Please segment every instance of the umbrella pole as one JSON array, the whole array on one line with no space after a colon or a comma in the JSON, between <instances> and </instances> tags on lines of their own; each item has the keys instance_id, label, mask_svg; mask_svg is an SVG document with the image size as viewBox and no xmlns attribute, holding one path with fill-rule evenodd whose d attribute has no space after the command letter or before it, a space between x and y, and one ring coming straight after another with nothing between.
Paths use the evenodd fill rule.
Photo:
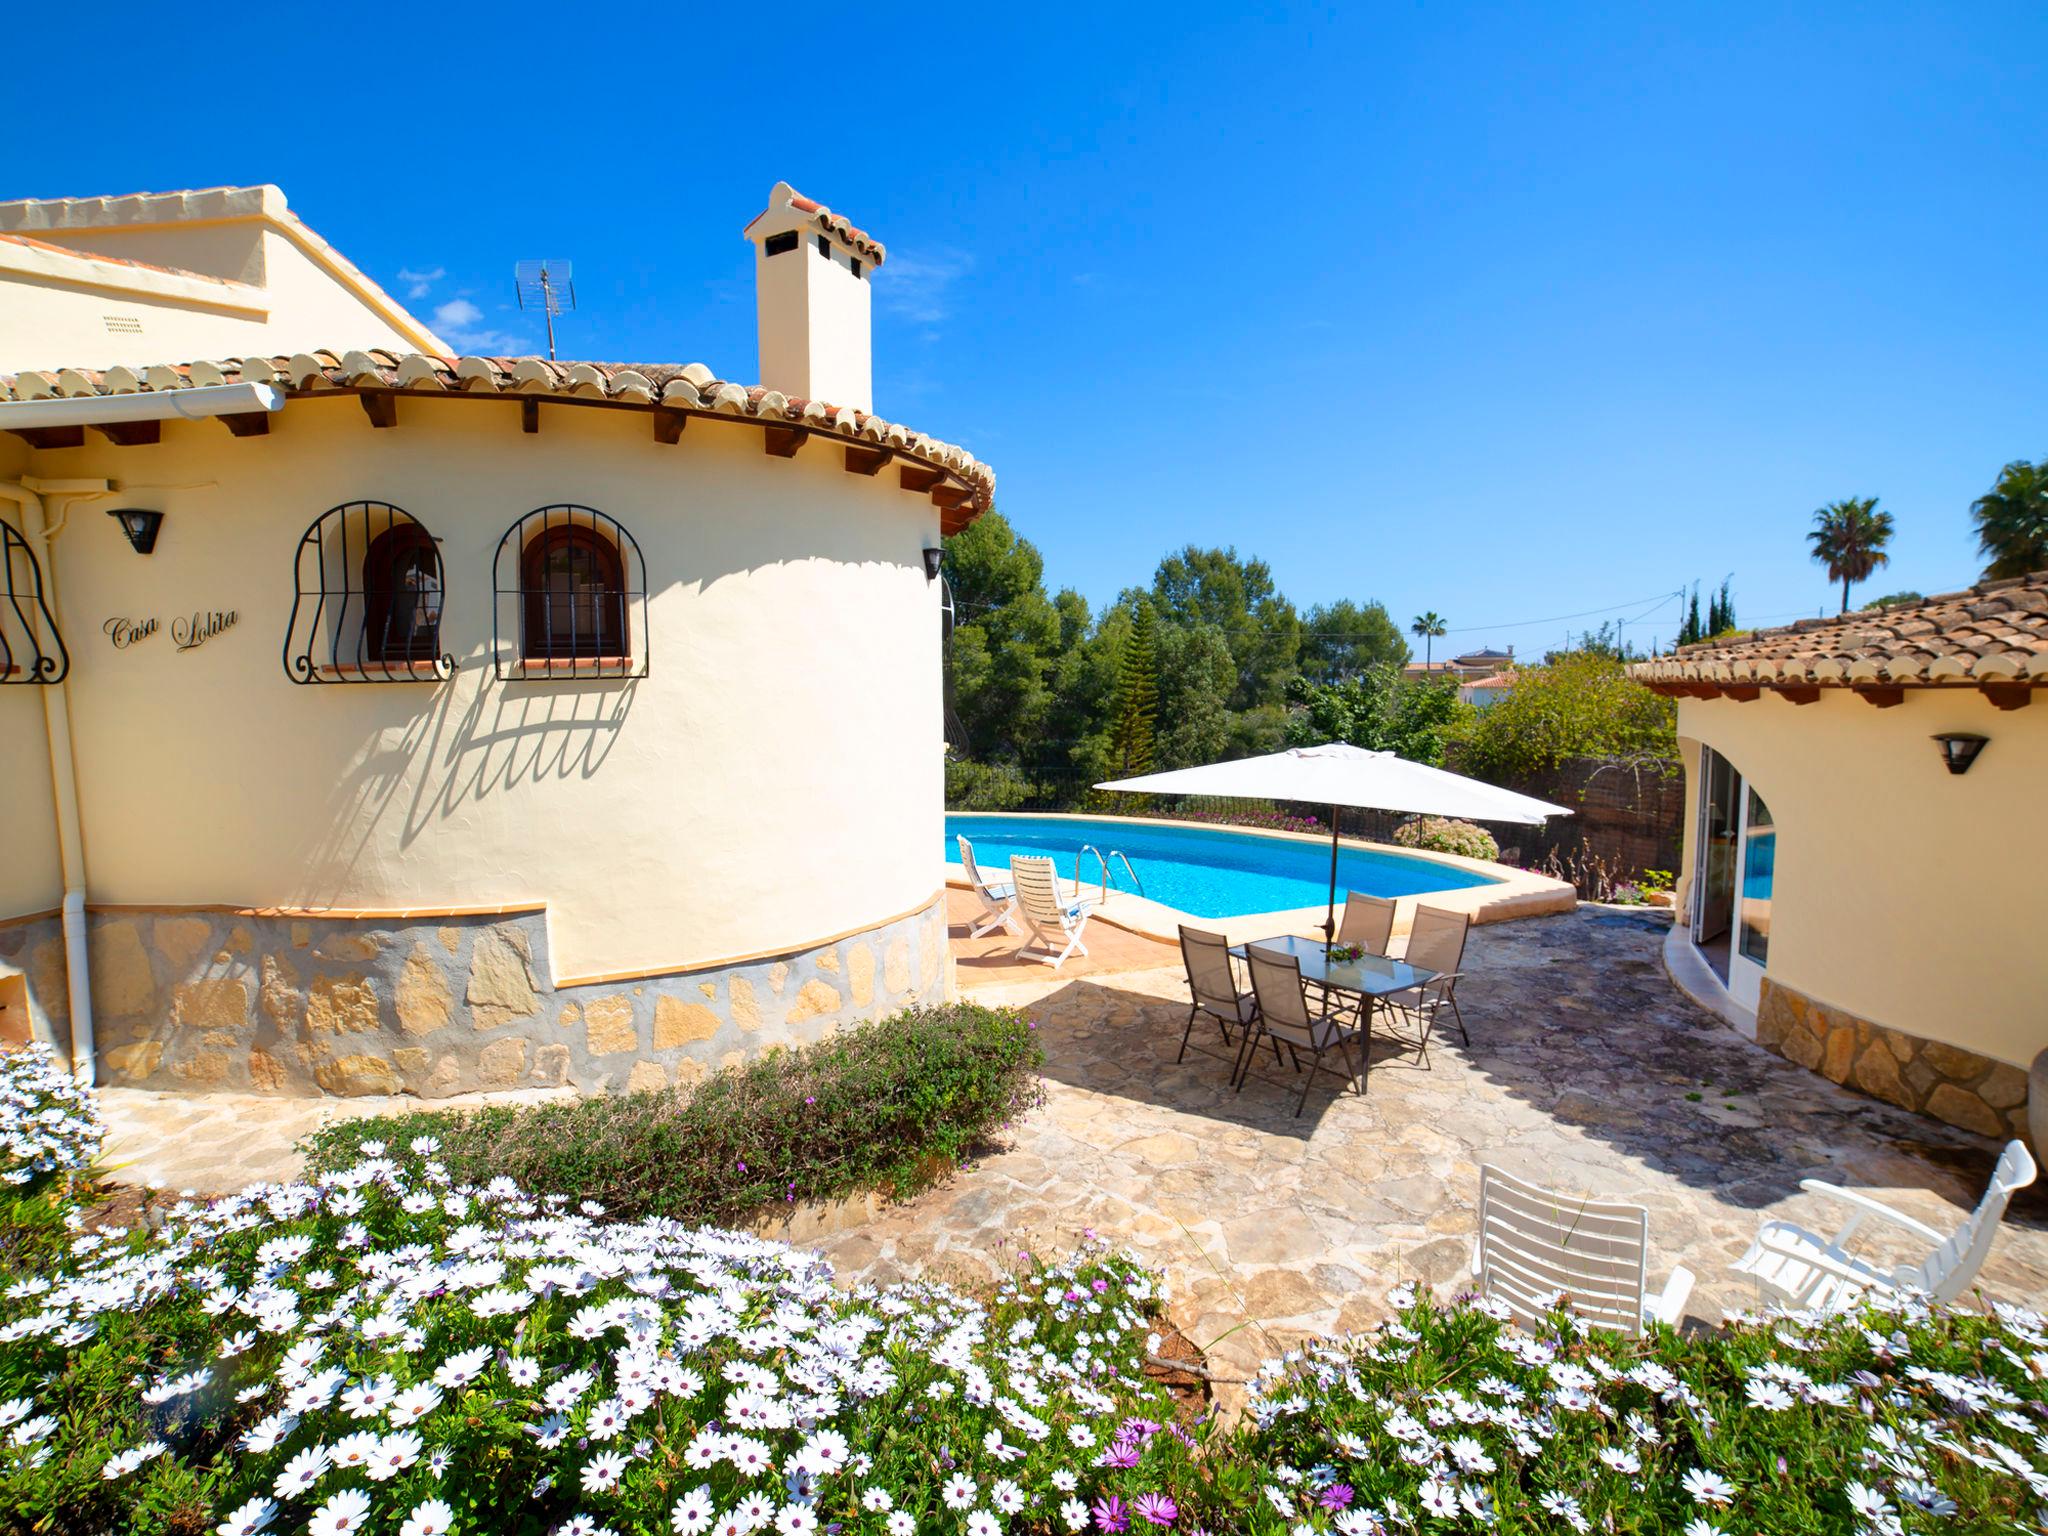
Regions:
<instances>
[{"instance_id":1,"label":"umbrella pole","mask_svg":"<svg viewBox=\"0 0 2048 1536\"><path fill-rule=\"evenodd\" d=\"M1336 927L1334 917L1334 897L1338 866L1339 836L1338 809L1334 804L1331 808L1332 832L1330 876L1325 928L1326 943L1334 942Z\"/></svg>"}]
</instances>

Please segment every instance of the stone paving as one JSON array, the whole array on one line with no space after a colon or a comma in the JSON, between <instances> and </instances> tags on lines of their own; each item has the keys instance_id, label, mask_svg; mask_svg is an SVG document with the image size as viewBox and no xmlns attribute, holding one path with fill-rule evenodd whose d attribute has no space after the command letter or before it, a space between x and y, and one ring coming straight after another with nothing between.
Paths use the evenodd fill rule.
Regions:
<instances>
[{"instance_id":1,"label":"stone paving","mask_svg":"<svg viewBox=\"0 0 2048 1536\"><path fill-rule=\"evenodd\" d=\"M1653 1286L1680 1262L1699 1277L1688 1313L1708 1322L1751 1303L1754 1291L1726 1269L1768 1214L1824 1225L1830 1212L1797 1187L1808 1176L1867 1189L1943 1229L1953 1225L1982 1190L1996 1144L1844 1090L1754 1046L1678 995L1659 963L1662 922L1589 906L1575 914L1475 928L1459 993L1474 1044L1437 1037L1427 1060L1377 1041L1366 1096L1336 1096L1327 1076L1295 1120L1293 1083L1254 1078L1238 1096L1227 1089L1228 1060L1193 1053L1175 1065L1186 1009L1184 979L1172 968L978 988L976 997L1022 1005L1040 1024L1049 1102L1013 1130L1006 1146L943 1187L817 1244L845 1276L886 1280L917 1274L974 1282L1026 1249L1057 1250L1089 1228L1132 1246L1169 1276L1175 1321L1226 1376L1242 1376L1304 1332L1362 1327L1384 1315L1384 1294L1400 1278L1450 1286L1467 1280L1481 1159L1563 1191L1638 1201L1651 1211ZM1987 1290L2006 1298L2048 1299L2048 1202L2029 1190L2009 1217L1982 1277Z\"/></svg>"},{"instance_id":2,"label":"stone paving","mask_svg":"<svg viewBox=\"0 0 2048 1536\"><path fill-rule=\"evenodd\" d=\"M1224 1376L1249 1376L1260 1361L1304 1334L1363 1327L1383 1316L1386 1291L1400 1278L1453 1287L1467 1281L1479 1161L1488 1160L1561 1191L1638 1201L1651 1211L1653 1285L1681 1262L1698 1276L1689 1314L1708 1323L1752 1300L1750 1287L1726 1270L1767 1214L1826 1226L1829 1210L1797 1186L1807 1176L1864 1188L1943 1229L1952 1226L1982 1190L1996 1144L1845 1090L1749 1043L1679 995L1661 969L1661 920L1587 906L1578 913L1475 928L1459 993L1474 1044L1438 1036L1426 1061L1384 1039L1376 1042L1367 1094L1336 1094L1327 1075L1296 1120L1291 1072L1269 1065L1233 1096L1227 1058L1194 1050L1176 1066L1187 996L1178 968L1052 975L976 987L969 967L959 977L977 998L1023 1006L1040 1025L1048 1101L1009 1132L1005 1145L940 1188L814 1242L848 1280L924 1276L976 1283L1029 1249L1058 1250L1090 1228L1134 1248L1168 1275L1174 1319ZM179 1096L113 1088L102 1095L117 1179L215 1192L297 1173L296 1139L333 1118L420 1105L415 1099L296 1100L233 1094ZM2014 1204L1981 1279L1993 1295L2048 1300L2048 1197L2033 1189ZM1221 1048L1212 1028L1194 1045Z\"/></svg>"}]
</instances>

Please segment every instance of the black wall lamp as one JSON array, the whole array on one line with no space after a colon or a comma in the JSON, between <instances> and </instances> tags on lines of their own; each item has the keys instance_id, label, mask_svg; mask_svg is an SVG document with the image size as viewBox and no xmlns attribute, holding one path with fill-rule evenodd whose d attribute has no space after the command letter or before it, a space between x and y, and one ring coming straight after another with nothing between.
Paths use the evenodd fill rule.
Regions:
<instances>
[{"instance_id":1,"label":"black wall lamp","mask_svg":"<svg viewBox=\"0 0 2048 1536\"><path fill-rule=\"evenodd\" d=\"M127 539L138 554L148 555L153 549L163 517L162 511L135 508L109 509L108 515L118 520Z\"/></svg>"},{"instance_id":2,"label":"black wall lamp","mask_svg":"<svg viewBox=\"0 0 2048 1536\"><path fill-rule=\"evenodd\" d=\"M1950 774L1965 774L1989 740L1984 736L1971 733L1940 733L1931 738L1938 742Z\"/></svg>"},{"instance_id":3,"label":"black wall lamp","mask_svg":"<svg viewBox=\"0 0 2048 1536\"><path fill-rule=\"evenodd\" d=\"M928 582L937 579L940 574L944 550L940 547L928 547L922 551L924 568Z\"/></svg>"}]
</instances>

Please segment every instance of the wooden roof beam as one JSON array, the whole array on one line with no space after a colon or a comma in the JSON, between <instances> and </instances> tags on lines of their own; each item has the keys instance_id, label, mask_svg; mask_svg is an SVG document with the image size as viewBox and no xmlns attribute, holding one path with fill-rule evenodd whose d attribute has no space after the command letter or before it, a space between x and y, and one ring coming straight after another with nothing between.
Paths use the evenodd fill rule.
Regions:
<instances>
[{"instance_id":1,"label":"wooden roof beam","mask_svg":"<svg viewBox=\"0 0 2048 1536\"><path fill-rule=\"evenodd\" d=\"M871 448L848 445L844 453L844 467L847 472L873 477L894 458L893 450L886 448Z\"/></svg>"},{"instance_id":2,"label":"wooden roof beam","mask_svg":"<svg viewBox=\"0 0 2048 1536\"><path fill-rule=\"evenodd\" d=\"M1858 696L1880 709L1895 707L1904 702L1905 690L1901 685L1858 686L1853 690Z\"/></svg>"},{"instance_id":3,"label":"wooden roof beam","mask_svg":"<svg viewBox=\"0 0 2048 1536\"><path fill-rule=\"evenodd\" d=\"M520 398L522 432L529 434L537 434L540 429L540 412L538 399L530 395Z\"/></svg>"},{"instance_id":4,"label":"wooden roof beam","mask_svg":"<svg viewBox=\"0 0 2048 1536\"><path fill-rule=\"evenodd\" d=\"M764 450L768 455L783 458L793 458L802 447L809 434L798 428L775 426L768 426L764 438Z\"/></svg>"},{"instance_id":5,"label":"wooden roof beam","mask_svg":"<svg viewBox=\"0 0 2048 1536\"><path fill-rule=\"evenodd\" d=\"M689 418L686 412L657 406L652 412L654 437L658 443L673 445L679 441L688 424Z\"/></svg>"},{"instance_id":6,"label":"wooden roof beam","mask_svg":"<svg viewBox=\"0 0 2048 1536\"><path fill-rule=\"evenodd\" d=\"M2021 683L1988 683L1981 685L1983 694L1998 709L2008 711L2023 708L2031 702L2035 690L2031 686Z\"/></svg>"},{"instance_id":7,"label":"wooden roof beam","mask_svg":"<svg viewBox=\"0 0 2048 1536\"><path fill-rule=\"evenodd\" d=\"M899 471L899 484L902 489L922 494L930 491L945 479L945 470L909 464L904 464Z\"/></svg>"},{"instance_id":8,"label":"wooden roof beam","mask_svg":"<svg viewBox=\"0 0 2048 1536\"><path fill-rule=\"evenodd\" d=\"M115 444L122 446L153 444L161 441L161 422L157 420L140 420L125 422L92 423L93 429Z\"/></svg>"},{"instance_id":9,"label":"wooden roof beam","mask_svg":"<svg viewBox=\"0 0 2048 1536\"><path fill-rule=\"evenodd\" d=\"M84 444L84 429L82 425L18 428L7 429L33 447L45 449L78 447Z\"/></svg>"},{"instance_id":10,"label":"wooden roof beam","mask_svg":"<svg viewBox=\"0 0 2048 1536\"><path fill-rule=\"evenodd\" d=\"M271 413L266 411L255 411L242 413L225 414L218 418L234 436L241 437L267 435L270 428Z\"/></svg>"},{"instance_id":11,"label":"wooden roof beam","mask_svg":"<svg viewBox=\"0 0 2048 1536\"><path fill-rule=\"evenodd\" d=\"M388 392L368 391L358 391L357 397L372 426L381 429L395 427L397 423L396 396Z\"/></svg>"}]
</instances>

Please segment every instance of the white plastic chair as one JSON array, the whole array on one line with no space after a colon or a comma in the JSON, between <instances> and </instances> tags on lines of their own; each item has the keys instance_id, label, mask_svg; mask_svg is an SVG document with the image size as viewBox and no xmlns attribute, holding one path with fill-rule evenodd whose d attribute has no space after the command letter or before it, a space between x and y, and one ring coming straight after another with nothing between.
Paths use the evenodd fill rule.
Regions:
<instances>
[{"instance_id":1,"label":"white plastic chair","mask_svg":"<svg viewBox=\"0 0 2048 1536\"><path fill-rule=\"evenodd\" d=\"M1015 889L1011 882L989 880L979 871L971 841L965 835L956 835L962 866L982 907L979 924L971 929L970 937L978 938L998 928L1008 926L1016 911Z\"/></svg>"},{"instance_id":2,"label":"white plastic chair","mask_svg":"<svg viewBox=\"0 0 2048 1536\"><path fill-rule=\"evenodd\" d=\"M1521 1181L1490 1165L1481 1165L1479 1230L1472 1263L1481 1293L1505 1303L1515 1321L1531 1327L1559 1304L1589 1323L1638 1336L1647 1320L1677 1326L1695 1282L1692 1272L1676 1265L1659 1295L1647 1293L1647 1211L1643 1206L1561 1195Z\"/></svg>"},{"instance_id":3,"label":"white plastic chair","mask_svg":"<svg viewBox=\"0 0 2048 1536\"><path fill-rule=\"evenodd\" d=\"M2038 1167L2025 1145L2016 1138L2005 1147L1980 1203L1954 1232L1946 1234L1865 1194L1816 1180L1801 1181L1803 1191L1849 1207L1849 1218L1829 1239L1786 1220L1765 1221L1748 1251L1731 1267L1754 1278L1760 1299L1795 1308L1829 1310L1851 1306L1865 1294L1887 1296L1909 1290L1923 1292L1938 1301L1954 1301L1970 1286L1984 1263L2012 1194L2034 1182ZM1875 1217L1930 1244L1926 1257L1917 1263L1883 1268L1847 1252L1846 1245L1866 1220Z\"/></svg>"},{"instance_id":4,"label":"white plastic chair","mask_svg":"<svg viewBox=\"0 0 2048 1536\"><path fill-rule=\"evenodd\" d=\"M1089 954L1081 937L1097 903L1095 899L1061 893L1053 859L1042 856L1016 856L1010 861L1019 915L1030 933L1019 954L1051 964L1056 971L1071 953ZM1031 954L1034 945L1044 953Z\"/></svg>"}]
</instances>

